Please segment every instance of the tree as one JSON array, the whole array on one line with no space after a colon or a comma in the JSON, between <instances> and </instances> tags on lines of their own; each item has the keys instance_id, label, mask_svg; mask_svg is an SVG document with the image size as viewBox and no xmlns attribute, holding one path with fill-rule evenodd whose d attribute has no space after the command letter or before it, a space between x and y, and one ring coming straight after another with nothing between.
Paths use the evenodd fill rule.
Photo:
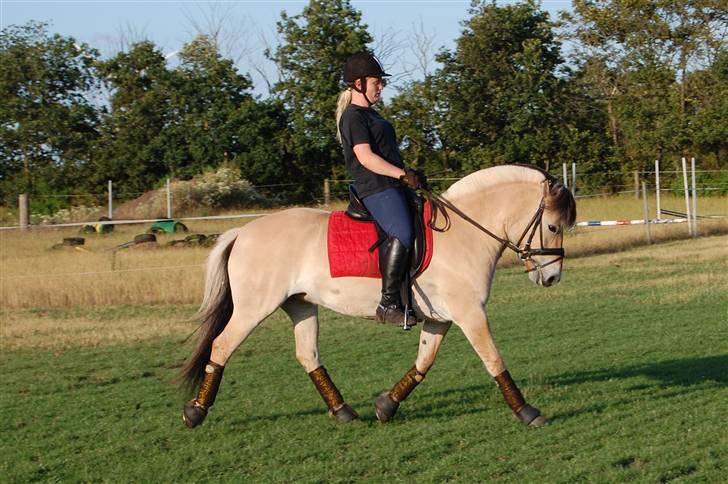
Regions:
<instances>
[{"instance_id":1,"label":"tree","mask_svg":"<svg viewBox=\"0 0 728 484\"><path fill-rule=\"evenodd\" d=\"M686 80L690 87L689 91L696 93L687 99L686 104L687 115L691 120L692 139L696 147L696 151L702 154L701 161L706 162L703 166L711 165L715 168L728 167L728 124L725 117L728 112L728 49L724 49L717 54L713 63L708 69L692 73Z\"/></svg>"},{"instance_id":2,"label":"tree","mask_svg":"<svg viewBox=\"0 0 728 484\"><path fill-rule=\"evenodd\" d=\"M274 92L279 96L290 113L290 143L297 160L299 171L305 177L301 179L313 193L320 191L321 179L331 176L333 167L342 164L341 149L336 140L336 128L334 118L337 97L342 88L342 69L346 59L352 54L366 50L366 46L372 40L361 20L361 15L353 8L348 0L311 0L300 15L289 17L284 11L277 25L283 43L269 57L277 63L282 79L275 86Z\"/></svg>"},{"instance_id":3,"label":"tree","mask_svg":"<svg viewBox=\"0 0 728 484\"><path fill-rule=\"evenodd\" d=\"M186 178L237 156L243 149L246 140L241 140L238 131L242 128L237 112L244 104L255 103L251 93L252 85L251 80L237 72L231 60L222 58L214 41L206 36L198 36L185 46L180 53L181 65L173 72L174 86L171 92L170 106L173 114L167 133L175 148L167 152L165 159L169 171L173 176Z\"/></svg>"},{"instance_id":4,"label":"tree","mask_svg":"<svg viewBox=\"0 0 728 484\"><path fill-rule=\"evenodd\" d=\"M187 179L223 164L234 165L253 184L274 184L291 173L291 158L284 133L287 119L279 102L258 102L252 95L252 83L248 77L237 72L231 60L222 58L214 41L203 35L195 38L180 50L180 66L168 70L163 54L150 42L142 42L102 64L101 71L112 89L111 110L105 120L103 136L98 144L95 174L96 184L110 177L114 180L121 196L132 196L159 184L166 177ZM282 197L301 196L294 191Z\"/></svg>"},{"instance_id":5,"label":"tree","mask_svg":"<svg viewBox=\"0 0 728 484\"><path fill-rule=\"evenodd\" d=\"M442 51L437 60L444 65L436 74L439 108L443 115L441 134L443 146L459 164L459 169L466 172L482 167L507 162L527 162L546 168L558 151L558 128L555 103L559 95L560 82L556 75L557 68L562 64L558 43L555 39L548 13L539 10L534 1L500 7L491 2L474 3L470 10L471 18L464 22L464 28L454 51Z\"/></svg>"},{"instance_id":6,"label":"tree","mask_svg":"<svg viewBox=\"0 0 728 484\"><path fill-rule=\"evenodd\" d=\"M616 155L621 158L624 171L649 167L656 156L686 154L695 149L692 115L689 104L699 94L692 89L689 79L692 71L705 69L724 43L728 14L723 2L712 0L643 0L631 2L612 0L601 2L574 0L574 13L565 17L571 24L576 45L575 59L581 66L594 89L595 97L607 113L609 131Z\"/></svg>"},{"instance_id":7,"label":"tree","mask_svg":"<svg viewBox=\"0 0 728 484\"><path fill-rule=\"evenodd\" d=\"M108 179L114 180L117 192L122 197L135 196L153 186L169 172L166 159L167 151L175 148L166 142L165 131L175 121L170 106L173 86L171 72L167 69L165 56L149 40L132 45L128 52L121 52L111 59L99 63L99 70L111 92L110 111L104 116L102 135L94 149L92 183L100 186Z\"/></svg>"},{"instance_id":8,"label":"tree","mask_svg":"<svg viewBox=\"0 0 728 484\"><path fill-rule=\"evenodd\" d=\"M176 176L188 177L223 163L232 163L240 169L242 175L255 185L277 184L287 179L296 179L299 175L293 165L286 135L287 119L283 105L276 100L258 101L251 95L252 83L248 77L237 72L231 60L220 57L216 42L205 36L198 36L180 52L181 64L174 72L174 87L172 91L171 104L174 120L168 127L168 135L175 149L168 151L166 158L169 169ZM301 196L297 190L288 190L283 199Z\"/></svg>"},{"instance_id":9,"label":"tree","mask_svg":"<svg viewBox=\"0 0 728 484\"><path fill-rule=\"evenodd\" d=\"M83 181L86 171L89 144L97 137L98 110L89 100L96 85L94 66L98 53L87 45L77 43L73 38L49 34L45 23L30 22L22 26L10 26L0 31L0 69L3 73L0 83L0 196L6 199L15 197L18 192L28 191L32 194L65 193Z\"/></svg>"},{"instance_id":10,"label":"tree","mask_svg":"<svg viewBox=\"0 0 728 484\"><path fill-rule=\"evenodd\" d=\"M393 122L400 142L400 149L406 164L423 170L431 177L439 176L448 174L450 168L447 162L447 150L442 143L439 129L442 118L438 105L438 97L432 77L427 77L423 80L412 82L402 89L398 93L383 110L385 117Z\"/></svg>"}]
</instances>

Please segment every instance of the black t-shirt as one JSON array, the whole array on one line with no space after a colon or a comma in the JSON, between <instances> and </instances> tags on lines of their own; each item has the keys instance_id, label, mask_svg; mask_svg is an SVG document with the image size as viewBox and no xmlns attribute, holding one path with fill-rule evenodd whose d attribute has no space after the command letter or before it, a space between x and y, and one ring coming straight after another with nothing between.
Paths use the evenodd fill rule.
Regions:
<instances>
[{"instance_id":1,"label":"black t-shirt","mask_svg":"<svg viewBox=\"0 0 728 484\"><path fill-rule=\"evenodd\" d=\"M345 161L347 170L354 180L354 187L359 197L363 198L367 196L397 185L398 181L393 178L377 174L369 170L360 163L353 152L353 145L368 143L373 152L397 167L404 168L404 164L400 155L393 126L372 108L367 108L354 105L349 105L342 115L340 122L340 127Z\"/></svg>"}]
</instances>

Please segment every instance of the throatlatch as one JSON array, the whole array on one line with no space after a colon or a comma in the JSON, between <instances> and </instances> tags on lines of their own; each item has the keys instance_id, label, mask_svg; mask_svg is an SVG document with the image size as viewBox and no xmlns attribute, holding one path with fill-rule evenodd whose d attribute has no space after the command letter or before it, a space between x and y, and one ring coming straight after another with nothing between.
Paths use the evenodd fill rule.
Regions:
<instances>
[{"instance_id":1,"label":"throatlatch","mask_svg":"<svg viewBox=\"0 0 728 484\"><path fill-rule=\"evenodd\" d=\"M202 423L207 415L209 409L214 403L222 378L225 366L209 361L205 368L205 374L199 390L197 398L188 402L185 406L183 412L183 421L189 428L193 428Z\"/></svg>"}]
</instances>

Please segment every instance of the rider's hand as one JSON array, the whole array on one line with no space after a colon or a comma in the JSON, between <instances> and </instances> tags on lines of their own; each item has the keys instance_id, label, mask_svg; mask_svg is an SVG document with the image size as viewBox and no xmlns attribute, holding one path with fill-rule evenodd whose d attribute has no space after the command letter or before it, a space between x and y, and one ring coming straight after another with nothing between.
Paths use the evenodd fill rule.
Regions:
<instances>
[{"instance_id":1,"label":"rider's hand","mask_svg":"<svg viewBox=\"0 0 728 484\"><path fill-rule=\"evenodd\" d=\"M405 168L405 174L400 177L400 180L404 183L409 187L416 190L417 188L429 189L426 177L421 171L415 169L409 168Z\"/></svg>"}]
</instances>

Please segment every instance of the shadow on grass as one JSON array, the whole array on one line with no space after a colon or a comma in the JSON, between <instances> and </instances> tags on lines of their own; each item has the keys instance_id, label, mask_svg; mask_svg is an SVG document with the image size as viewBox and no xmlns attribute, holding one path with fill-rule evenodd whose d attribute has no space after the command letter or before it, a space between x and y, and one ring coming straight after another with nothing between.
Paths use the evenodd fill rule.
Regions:
<instances>
[{"instance_id":1,"label":"shadow on grass","mask_svg":"<svg viewBox=\"0 0 728 484\"><path fill-rule=\"evenodd\" d=\"M673 360L629 366L624 368L611 368L558 375L547 379L546 383L556 385L579 384L645 376L658 382L659 386L666 388L678 386L688 387L711 381L717 386L728 386L728 354L701 358L692 358ZM417 398L417 404L413 406L406 405L405 415L400 416L399 420L417 420L468 415L488 412L487 403L489 390L488 384L460 387L426 392ZM325 415L326 410L324 404L320 407L304 409L292 412L280 412L264 415L248 415L236 422L240 423L259 421L275 421L281 418L306 417ZM598 412L606 409L606 404L593 406L565 414L551 415L552 421L570 417L587 412ZM359 400L350 402L355 409L373 405L375 395L370 401ZM361 415L366 423L374 420L370 412L365 412ZM631 399L625 399L620 403L630 403Z\"/></svg>"},{"instance_id":2,"label":"shadow on grass","mask_svg":"<svg viewBox=\"0 0 728 484\"><path fill-rule=\"evenodd\" d=\"M728 355L721 355L698 358L691 358L650 363L630 366L623 368L612 368L576 373L569 373L547 379L548 383L557 385L570 384L577 384L589 382L599 382L609 380L645 376L658 382L662 387L677 386L691 386L706 382L712 382L720 386L728 386Z\"/></svg>"},{"instance_id":3,"label":"shadow on grass","mask_svg":"<svg viewBox=\"0 0 728 484\"><path fill-rule=\"evenodd\" d=\"M473 385L466 387L430 392L418 398L416 406L403 404L406 408L406 415L400 415L396 420L413 420L460 416L483 413L488 411L485 405L487 398L487 385ZM295 411L253 415L249 414L243 417L236 417L234 423L239 424L268 421L273 422L283 418L303 418L321 415L325 416L327 412L324 402L319 406ZM378 393L369 400L359 400L346 402L357 411L364 422L377 422L374 413L374 402Z\"/></svg>"}]
</instances>

